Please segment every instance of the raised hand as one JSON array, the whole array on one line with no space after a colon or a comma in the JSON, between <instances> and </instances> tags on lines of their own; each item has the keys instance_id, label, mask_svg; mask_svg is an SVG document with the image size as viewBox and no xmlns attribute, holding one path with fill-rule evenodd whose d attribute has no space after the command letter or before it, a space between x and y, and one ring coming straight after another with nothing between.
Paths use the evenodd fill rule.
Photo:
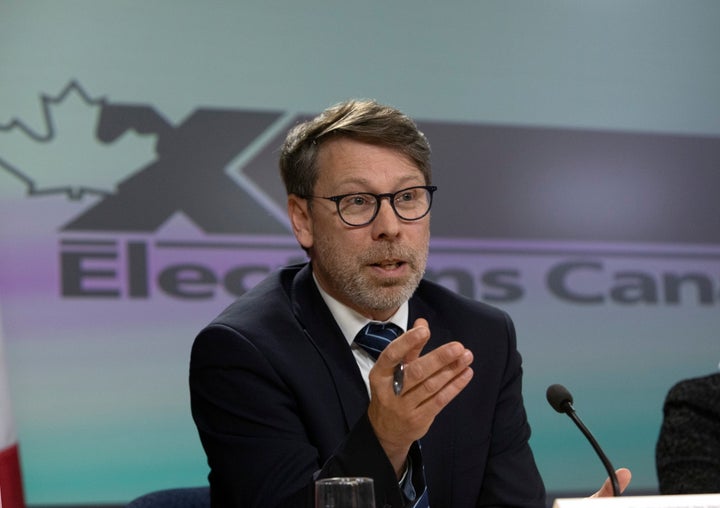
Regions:
<instances>
[{"instance_id":1,"label":"raised hand","mask_svg":"<svg viewBox=\"0 0 720 508\"><path fill-rule=\"evenodd\" d=\"M422 356L420 352L431 336L426 319L417 319L412 328L391 342L379 357L369 376L371 397L367 414L380 443L398 474L402 472L409 449L413 442L425 435L437 414L467 386L474 374L470 366L474 355L459 342L450 342ZM399 363L404 363L404 380L402 392L396 396L393 390L393 375Z\"/></svg>"}]
</instances>

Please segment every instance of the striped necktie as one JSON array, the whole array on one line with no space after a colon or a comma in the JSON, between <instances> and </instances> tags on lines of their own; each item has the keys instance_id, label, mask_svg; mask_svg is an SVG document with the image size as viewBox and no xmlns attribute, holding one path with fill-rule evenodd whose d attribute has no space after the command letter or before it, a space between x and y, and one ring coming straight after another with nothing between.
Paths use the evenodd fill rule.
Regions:
<instances>
[{"instance_id":1,"label":"striped necktie","mask_svg":"<svg viewBox=\"0 0 720 508\"><path fill-rule=\"evenodd\" d=\"M376 360L389 343L403 333L402 329L391 322L385 323L370 322L359 331L354 341ZM427 489L424 489L416 499L412 508L429 508ZM424 467L422 473L424 477Z\"/></svg>"},{"instance_id":2,"label":"striped necktie","mask_svg":"<svg viewBox=\"0 0 720 508\"><path fill-rule=\"evenodd\" d=\"M360 330L354 340L361 347L376 360L380 354L391 341L403 333L402 329L393 323L384 323L370 322Z\"/></svg>"}]
</instances>

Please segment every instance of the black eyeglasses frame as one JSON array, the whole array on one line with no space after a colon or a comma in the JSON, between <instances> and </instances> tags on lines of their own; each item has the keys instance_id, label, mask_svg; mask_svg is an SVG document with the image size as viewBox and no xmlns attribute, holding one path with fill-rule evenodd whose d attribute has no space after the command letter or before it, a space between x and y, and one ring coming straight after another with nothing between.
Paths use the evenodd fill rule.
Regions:
<instances>
[{"instance_id":1,"label":"black eyeglasses frame","mask_svg":"<svg viewBox=\"0 0 720 508\"><path fill-rule=\"evenodd\" d=\"M396 216L402 220L410 222L420 220L429 213L432 206L434 192L437 191L437 186L430 185L424 186L414 186L402 189L392 193L386 193L376 194L369 192L356 192L331 196L312 196L314 195L301 196L305 199L324 199L332 201L336 204L337 213L344 224L353 227L360 227L365 226L373 222L378 215L383 197L387 198L390 205ZM359 224L355 224L347 221L344 217L340 209L340 203L344 198L355 195L359 195L372 196L375 200L375 210L370 219L365 222ZM400 194L415 189L423 189L427 191L429 197L427 210L421 216L410 219L402 216L395 207L395 197Z\"/></svg>"}]
</instances>

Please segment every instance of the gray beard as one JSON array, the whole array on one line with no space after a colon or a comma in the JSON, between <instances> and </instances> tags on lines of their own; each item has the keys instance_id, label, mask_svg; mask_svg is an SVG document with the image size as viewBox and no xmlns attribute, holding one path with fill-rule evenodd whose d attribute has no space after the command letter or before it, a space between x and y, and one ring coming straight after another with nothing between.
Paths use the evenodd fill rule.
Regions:
<instances>
[{"instance_id":1,"label":"gray beard","mask_svg":"<svg viewBox=\"0 0 720 508\"><path fill-rule=\"evenodd\" d=\"M424 273L424 270L418 272L413 271L412 277L398 285L398 282L388 281L386 284L379 286L373 284L366 278L356 273L347 280L344 288L340 289L346 298L351 301L358 307L372 310L373 311L387 311L397 309L405 302L410 299L420 282Z\"/></svg>"},{"instance_id":2,"label":"gray beard","mask_svg":"<svg viewBox=\"0 0 720 508\"><path fill-rule=\"evenodd\" d=\"M325 274L327 280L335 294L339 295L342 301L351 303L351 306L372 311L393 311L410 299L420 282L424 274L428 255L426 250L421 254L393 244L387 244L386 248L376 249L371 253L366 253L355 259L353 265L342 261L332 248L325 252L327 262L321 263L313 262L314 266ZM377 260L396 257L405 259L411 268L411 277L406 280L387 280L380 285L357 271L357 266L364 266Z\"/></svg>"}]
</instances>

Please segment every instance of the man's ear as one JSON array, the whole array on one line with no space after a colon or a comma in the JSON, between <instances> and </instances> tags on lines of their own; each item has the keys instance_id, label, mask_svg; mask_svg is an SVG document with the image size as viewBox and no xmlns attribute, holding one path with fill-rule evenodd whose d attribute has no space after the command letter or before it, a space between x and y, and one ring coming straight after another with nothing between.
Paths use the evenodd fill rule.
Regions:
<instances>
[{"instance_id":1,"label":"man's ear","mask_svg":"<svg viewBox=\"0 0 720 508\"><path fill-rule=\"evenodd\" d=\"M312 222L308 205L308 200L301 198L291 193L288 197L288 214L294 234L298 242L303 248L308 249L313 246L313 237Z\"/></svg>"}]
</instances>

